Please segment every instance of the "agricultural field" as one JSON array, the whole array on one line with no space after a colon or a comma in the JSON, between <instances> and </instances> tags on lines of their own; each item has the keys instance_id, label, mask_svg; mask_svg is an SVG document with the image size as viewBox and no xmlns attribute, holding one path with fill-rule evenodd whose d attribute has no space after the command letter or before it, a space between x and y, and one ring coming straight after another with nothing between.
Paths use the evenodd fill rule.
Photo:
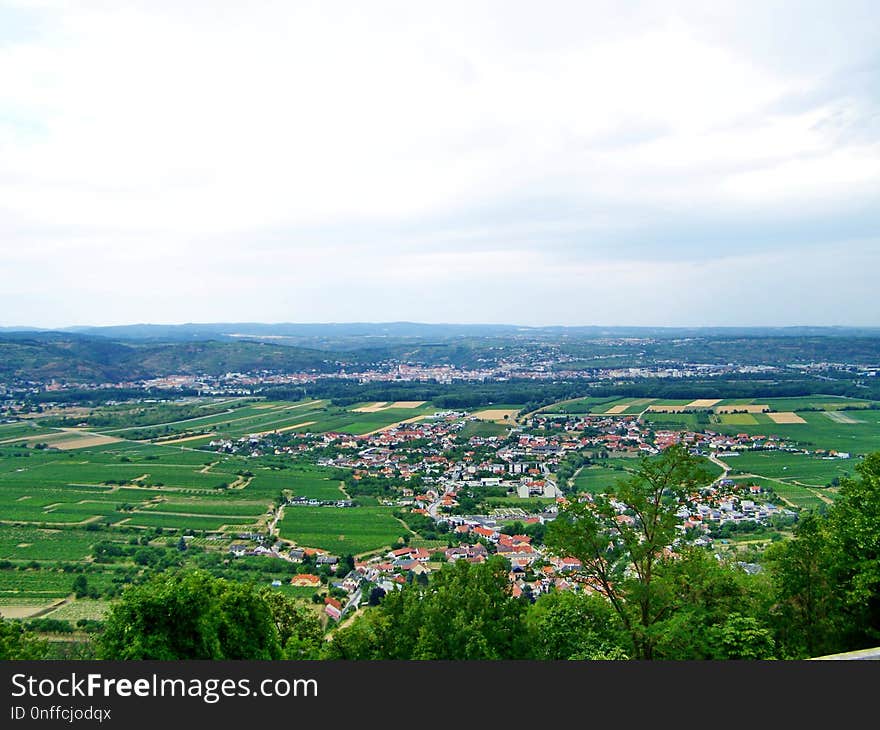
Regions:
<instances>
[{"instance_id":1,"label":"agricultural field","mask_svg":"<svg viewBox=\"0 0 880 730\"><path fill-rule=\"evenodd\" d=\"M771 451L753 451L743 453L736 457L725 457L721 459L730 466L732 478L746 473L795 484L801 484L814 487L823 487L834 479L853 475L857 459L827 459L806 454Z\"/></svg>"},{"instance_id":2,"label":"agricultural field","mask_svg":"<svg viewBox=\"0 0 880 730\"><path fill-rule=\"evenodd\" d=\"M78 574L65 572L59 569L0 569L0 606L49 604L55 600L66 597L73 592L73 582ZM88 582L105 590L112 585L114 575L108 571L95 571L87 573Z\"/></svg>"},{"instance_id":3,"label":"agricultural field","mask_svg":"<svg viewBox=\"0 0 880 730\"><path fill-rule=\"evenodd\" d=\"M626 478L629 473L622 467L617 469L596 465L583 468L571 483L576 492L597 493L602 493L614 486L617 481ZM633 460L633 468L637 465Z\"/></svg>"},{"instance_id":4,"label":"agricultural field","mask_svg":"<svg viewBox=\"0 0 880 730\"><path fill-rule=\"evenodd\" d=\"M80 529L43 529L30 526L15 525L0 527L0 560L20 561L24 562L35 561L67 561L76 562L84 559L91 554L92 547L98 539L107 539L106 534Z\"/></svg>"},{"instance_id":5,"label":"agricultural field","mask_svg":"<svg viewBox=\"0 0 880 730\"><path fill-rule=\"evenodd\" d=\"M773 479L749 477L751 478L737 478L733 480L738 484L751 485L757 484L766 490L771 490L790 506L800 509L816 509L833 501L835 493L832 489L814 488L788 483Z\"/></svg>"},{"instance_id":6,"label":"agricultural field","mask_svg":"<svg viewBox=\"0 0 880 730\"><path fill-rule=\"evenodd\" d=\"M697 430L709 427L709 417L707 413L658 412L648 411L641 420L655 430Z\"/></svg>"},{"instance_id":7,"label":"agricultural field","mask_svg":"<svg viewBox=\"0 0 880 730\"><path fill-rule=\"evenodd\" d=\"M66 602L44 615L47 618L69 621L74 624L80 620L103 620L112 603L106 600L86 599L77 599Z\"/></svg>"},{"instance_id":8,"label":"agricultural field","mask_svg":"<svg viewBox=\"0 0 880 730\"><path fill-rule=\"evenodd\" d=\"M284 512L284 517L279 526L281 537L294 542L301 546L327 550L337 555L351 554L355 555L396 545L399 538L410 532L391 513L388 507L363 507L343 508L329 507L287 506Z\"/></svg>"},{"instance_id":9,"label":"agricultural field","mask_svg":"<svg viewBox=\"0 0 880 730\"><path fill-rule=\"evenodd\" d=\"M711 430L728 434L746 433L751 435L770 436L792 441L801 447L813 450L820 449L847 452L853 456L866 454L880 449L880 409L839 411L789 411L802 419L804 423L775 423L765 414L750 414L756 421L756 425L724 423L724 419L730 418L731 414L716 416L723 421L707 427Z\"/></svg>"},{"instance_id":10,"label":"agricultural field","mask_svg":"<svg viewBox=\"0 0 880 730\"><path fill-rule=\"evenodd\" d=\"M582 468L573 481L573 487L578 492L600 493L609 489L620 479L624 479L638 468L639 458L610 458L597 460L595 464ZM721 468L707 459L702 458L700 464L710 475L714 479L720 476L724 472Z\"/></svg>"},{"instance_id":11,"label":"agricultural field","mask_svg":"<svg viewBox=\"0 0 880 730\"><path fill-rule=\"evenodd\" d=\"M432 404L422 401L400 401L388 403L361 403L349 408L336 407L323 400L307 400L293 403L285 401L249 402L220 413L147 426L137 426L103 430L108 435L146 440L160 443L196 448L216 439L235 439L254 434L266 434L274 432L311 432L320 433L331 431L358 434L368 433L405 420L433 413L437 410Z\"/></svg>"},{"instance_id":12,"label":"agricultural field","mask_svg":"<svg viewBox=\"0 0 880 730\"><path fill-rule=\"evenodd\" d=\"M573 400L559 402L541 409L541 413L554 414L552 413L567 414L583 414L592 412L592 409L604 405L610 406L616 401L621 400L615 396L607 397L586 397Z\"/></svg>"},{"instance_id":13,"label":"agricultural field","mask_svg":"<svg viewBox=\"0 0 880 730\"><path fill-rule=\"evenodd\" d=\"M461 435L468 438L472 436L478 436L487 438L492 436L501 437L505 436L509 431L509 427L499 423L478 420L476 421L468 421L460 432Z\"/></svg>"}]
</instances>

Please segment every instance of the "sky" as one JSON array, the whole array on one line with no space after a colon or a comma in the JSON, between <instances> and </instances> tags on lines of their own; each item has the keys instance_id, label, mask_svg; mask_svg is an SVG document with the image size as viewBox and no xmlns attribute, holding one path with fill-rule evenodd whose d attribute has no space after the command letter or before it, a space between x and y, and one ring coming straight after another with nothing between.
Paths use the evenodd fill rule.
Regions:
<instances>
[{"instance_id":1,"label":"sky","mask_svg":"<svg viewBox=\"0 0 880 730\"><path fill-rule=\"evenodd\" d=\"M517 2L222 2L0 0L0 326L52 327L138 323L402 321L539 325L880 325L880 5L875 1Z\"/></svg>"}]
</instances>

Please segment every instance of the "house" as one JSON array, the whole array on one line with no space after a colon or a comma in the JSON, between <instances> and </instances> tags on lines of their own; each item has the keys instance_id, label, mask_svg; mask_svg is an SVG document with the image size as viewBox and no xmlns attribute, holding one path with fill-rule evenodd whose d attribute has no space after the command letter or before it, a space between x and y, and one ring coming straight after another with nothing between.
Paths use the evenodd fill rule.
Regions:
<instances>
[{"instance_id":1,"label":"house","mask_svg":"<svg viewBox=\"0 0 880 730\"><path fill-rule=\"evenodd\" d=\"M325 613L334 620L339 620L342 614L342 604L337 599L327 596L329 597L325 597Z\"/></svg>"},{"instance_id":2,"label":"house","mask_svg":"<svg viewBox=\"0 0 880 730\"><path fill-rule=\"evenodd\" d=\"M305 573L293 576L290 582L291 585L301 587L310 587L315 588L320 587L321 583L320 577L316 575Z\"/></svg>"}]
</instances>

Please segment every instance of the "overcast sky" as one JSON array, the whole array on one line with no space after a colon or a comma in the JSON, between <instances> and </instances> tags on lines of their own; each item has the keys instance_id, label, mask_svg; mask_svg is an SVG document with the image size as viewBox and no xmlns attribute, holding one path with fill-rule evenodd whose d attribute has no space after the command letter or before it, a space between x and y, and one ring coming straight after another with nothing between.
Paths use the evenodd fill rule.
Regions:
<instances>
[{"instance_id":1,"label":"overcast sky","mask_svg":"<svg viewBox=\"0 0 880 730\"><path fill-rule=\"evenodd\" d=\"M258 2L20 2L0 0L0 325L63 326L131 323L396 321L630 325L880 325L880 2L630 2Z\"/></svg>"}]
</instances>

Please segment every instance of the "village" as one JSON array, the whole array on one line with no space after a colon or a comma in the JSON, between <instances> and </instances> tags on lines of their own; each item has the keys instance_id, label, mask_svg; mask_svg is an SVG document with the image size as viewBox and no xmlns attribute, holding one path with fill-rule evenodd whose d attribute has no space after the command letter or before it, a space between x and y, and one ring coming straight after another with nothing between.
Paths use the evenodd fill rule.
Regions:
<instances>
[{"instance_id":1,"label":"village","mask_svg":"<svg viewBox=\"0 0 880 730\"><path fill-rule=\"evenodd\" d=\"M429 528L432 535L447 541L444 549L405 545L350 561L329 551L277 541L256 546L239 543L230 548L234 554L266 555L292 561L304 567L291 580L291 585L317 589L325 587L324 610L329 619L338 621L362 604L413 581L424 582L432 572L458 559L480 564L496 553L508 559L513 594L534 597L553 590L592 591L578 576L579 560L549 554L542 542L543 530L568 500L592 500L591 493L574 490L575 477L588 463L603 464L603 458L628 459L635 468L638 457L656 454L674 444L684 444L692 453L717 462L748 450L794 450L788 442L768 436L722 435L706 431L653 430L634 416L534 414L500 435L465 435L479 422L464 411L439 411L420 422L400 424L363 437L340 433L264 434L210 443L212 448L236 454L308 456L346 476L347 499L321 500L290 496L283 507L289 510L299 506L356 507L359 495L378 495L379 503L398 510ZM740 484L727 477L727 469L680 507L679 545L690 544L711 548L724 526L746 524L766 526L794 521L796 514L758 484ZM619 503L618 523L632 524L636 518Z\"/></svg>"}]
</instances>

